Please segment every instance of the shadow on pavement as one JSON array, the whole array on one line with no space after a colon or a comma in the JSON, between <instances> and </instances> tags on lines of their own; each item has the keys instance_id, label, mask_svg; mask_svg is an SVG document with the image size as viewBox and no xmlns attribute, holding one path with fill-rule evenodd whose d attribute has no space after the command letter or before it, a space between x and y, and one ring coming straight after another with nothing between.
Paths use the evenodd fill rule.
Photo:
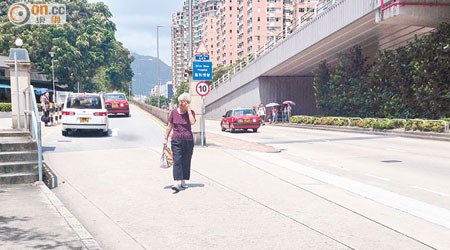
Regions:
<instances>
[{"instance_id":1,"label":"shadow on pavement","mask_svg":"<svg viewBox=\"0 0 450 250\"><path fill-rule=\"evenodd\" d=\"M18 247L15 249L58 249L62 247L66 249L81 249L80 247L70 246L74 244L71 242L61 241L57 239L60 238L60 234L50 234L42 232L39 232L37 224L36 227L25 229L16 227L8 224L14 224L23 225L23 222L27 222L31 219L28 217L24 217L20 218L15 216L5 217L0 215L0 241L2 245ZM27 248L20 248L25 247Z\"/></svg>"},{"instance_id":2,"label":"shadow on pavement","mask_svg":"<svg viewBox=\"0 0 450 250\"><path fill-rule=\"evenodd\" d=\"M190 183L191 184L187 184L188 188L195 188L202 187L206 186L204 184ZM174 186L172 185L168 185L170 186L165 186L164 189L170 189Z\"/></svg>"},{"instance_id":3,"label":"shadow on pavement","mask_svg":"<svg viewBox=\"0 0 450 250\"><path fill-rule=\"evenodd\" d=\"M56 147L51 147L43 146L42 148L43 152L51 152L55 151Z\"/></svg>"},{"instance_id":4,"label":"shadow on pavement","mask_svg":"<svg viewBox=\"0 0 450 250\"><path fill-rule=\"evenodd\" d=\"M108 130L108 135L106 136L101 135L101 133L97 131L69 131L69 135L64 137L67 138L86 138L84 137L93 138L102 138L111 137L111 130Z\"/></svg>"}]
</instances>

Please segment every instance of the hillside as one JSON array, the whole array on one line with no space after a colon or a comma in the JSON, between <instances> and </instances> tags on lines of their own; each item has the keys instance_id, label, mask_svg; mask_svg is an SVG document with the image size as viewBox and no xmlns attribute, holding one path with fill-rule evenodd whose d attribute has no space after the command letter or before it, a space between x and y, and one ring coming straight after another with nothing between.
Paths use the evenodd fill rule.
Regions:
<instances>
[{"instance_id":1,"label":"hillside","mask_svg":"<svg viewBox=\"0 0 450 250\"><path fill-rule=\"evenodd\" d=\"M135 75L133 79L133 86L132 90L134 94L141 94L150 95L150 91L157 83L157 59L156 57L140 55L136 53L132 53L132 56L136 58L132 64L132 68ZM160 74L161 84L172 80L172 68L160 60Z\"/></svg>"}]
</instances>

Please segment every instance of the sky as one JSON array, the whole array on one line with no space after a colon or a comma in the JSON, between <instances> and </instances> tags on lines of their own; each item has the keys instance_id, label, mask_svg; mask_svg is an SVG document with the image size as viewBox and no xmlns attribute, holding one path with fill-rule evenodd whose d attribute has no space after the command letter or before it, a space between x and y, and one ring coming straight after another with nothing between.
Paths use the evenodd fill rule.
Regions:
<instances>
[{"instance_id":1,"label":"sky","mask_svg":"<svg viewBox=\"0 0 450 250\"><path fill-rule=\"evenodd\" d=\"M170 30L172 14L182 9L184 0L88 0L88 2L104 2L109 8L113 15L112 19L116 26L117 30L116 35L116 39L124 44L124 47L128 48L131 52L135 52L142 55L157 57L157 34L156 25L165 26L159 29L159 43L160 59L171 67L171 34Z\"/></svg>"}]
</instances>

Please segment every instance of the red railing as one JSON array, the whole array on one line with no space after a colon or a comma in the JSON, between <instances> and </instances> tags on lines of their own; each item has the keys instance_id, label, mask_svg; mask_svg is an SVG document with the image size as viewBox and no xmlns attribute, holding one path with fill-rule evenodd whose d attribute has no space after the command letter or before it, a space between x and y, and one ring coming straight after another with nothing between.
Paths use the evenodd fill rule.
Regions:
<instances>
[{"instance_id":1,"label":"red railing","mask_svg":"<svg viewBox=\"0 0 450 250\"><path fill-rule=\"evenodd\" d=\"M393 0L392 3L386 6L384 6L384 0L381 0L381 10L383 11L390 8L394 6L450 6L450 4L446 3L410 3L400 2L396 0Z\"/></svg>"}]
</instances>

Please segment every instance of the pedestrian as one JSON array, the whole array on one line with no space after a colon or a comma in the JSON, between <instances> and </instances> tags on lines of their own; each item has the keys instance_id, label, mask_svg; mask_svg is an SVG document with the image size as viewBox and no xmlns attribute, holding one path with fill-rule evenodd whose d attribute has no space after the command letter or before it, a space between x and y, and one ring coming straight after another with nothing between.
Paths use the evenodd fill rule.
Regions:
<instances>
[{"instance_id":1,"label":"pedestrian","mask_svg":"<svg viewBox=\"0 0 450 250\"><path fill-rule=\"evenodd\" d=\"M174 163L173 168L173 172L174 184L172 188L175 192L179 192L180 188L187 189L186 180L190 179L191 158L192 158L194 144L191 126L195 124L196 121L195 116L195 112L191 110L190 103L191 99L189 93L183 93L178 97L179 107L173 110L170 114L165 138L164 145L167 145L170 133L173 131L171 142L171 147L173 154Z\"/></svg>"},{"instance_id":2,"label":"pedestrian","mask_svg":"<svg viewBox=\"0 0 450 250\"><path fill-rule=\"evenodd\" d=\"M272 115L272 122L270 123L276 123L277 121L278 115L278 111L276 107L274 106L273 106L271 111Z\"/></svg>"},{"instance_id":3,"label":"pedestrian","mask_svg":"<svg viewBox=\"0 0 450 250\"><path fill-rule=\"evenodd\" d=\"M43 113L43 117L41 119L45 124L47 127L50 120L49 114L50 110L49 92L47 90L43 95L42 94L40 98L42 113Z\"/></svg>"},{"instance_id":4,"label":"pedestrian","mask_svg":"<svg viewBox=\"0 0 450 250\"><path fill-rule=\"evenodd\" d=\"M265 125L265 122L266 110L263 104L261 103L259 106L258 111L258 115L260 118L262 125Z\"/></svg>"},{"instance_id":5,"label":"pedestrian","mask_svg":"<svg viewBox=\"0 0 450 250\"><path fill-rule=\"evenodd\" d=\"M292 108L290 104L288 103L285 108L285 112L286 122L290 122L291 112L292 114Z\"/></svg>"}]
</instances>

